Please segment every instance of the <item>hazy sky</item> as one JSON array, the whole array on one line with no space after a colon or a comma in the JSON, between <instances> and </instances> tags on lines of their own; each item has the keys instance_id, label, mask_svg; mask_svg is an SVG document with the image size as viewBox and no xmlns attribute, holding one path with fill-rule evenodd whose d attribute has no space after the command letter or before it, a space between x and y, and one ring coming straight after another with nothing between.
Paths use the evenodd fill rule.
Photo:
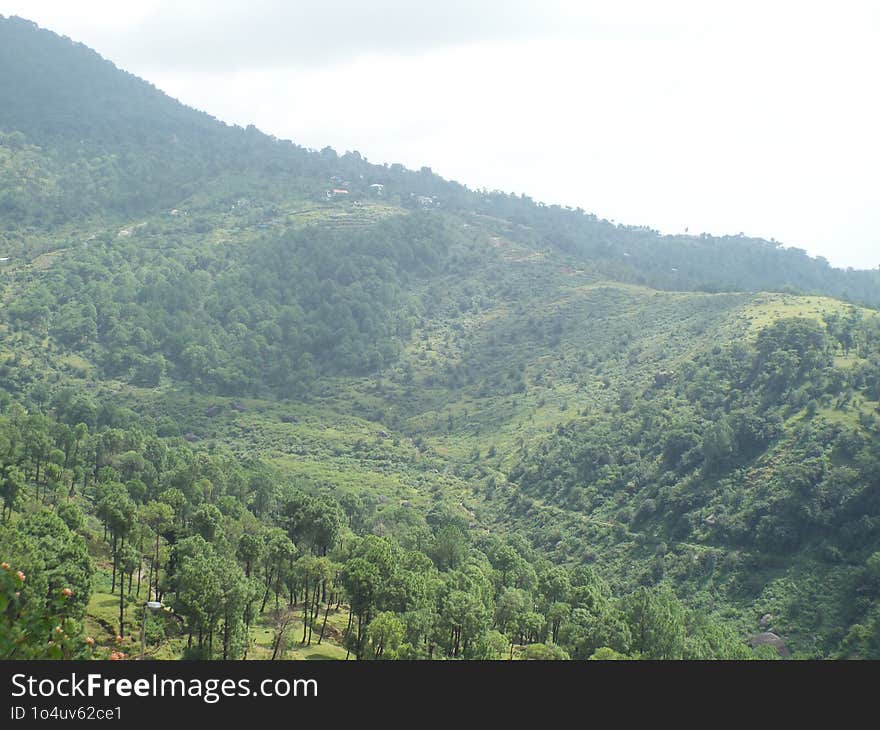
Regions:
<instances>
[{"instance_id":1,"label":"hazy sky","mask_svg":"<svg viewBox=\"0 0 880 730\"><path fill-rule=\"evenodd\" d=\"M0 15L17 14L88 45L123 68L145 78L173 96L230 123L250 124L308 147L358 151L374 163L400 162L410 167L427 166L466 185L528 194L544 202L578 206L611 220L674 232L744 233L778 240L826 257L835 265L872 269L880 264L880 101L880 3L870 0L838 0L831 2L652 0L410 0L265 0L194 2L187 0L0 0Z\"/></svg>"}]
</instances>

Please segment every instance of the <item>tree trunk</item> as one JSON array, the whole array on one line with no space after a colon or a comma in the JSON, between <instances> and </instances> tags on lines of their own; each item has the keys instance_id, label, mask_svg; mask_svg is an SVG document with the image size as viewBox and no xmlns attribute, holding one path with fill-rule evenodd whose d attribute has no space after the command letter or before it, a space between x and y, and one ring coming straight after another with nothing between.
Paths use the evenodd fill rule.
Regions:
<instances>
[{"instance_id":1,"label":"tree trunk","mask_svg":"<svg viewBox=\"0 0 880 730\"><path fill-rule=\"evenodd\" d=\"M306 636L308 624L308 614L310 613L310 609L308 589L308 580L306 580L304 588L303 605L303 634L301 644L306 644Z\"/></svg>"},{"instance_id":2,"label":"tree trunk","mask_svg":"<svg viewBox=\"0 0 880 730\"><path fill-rule=\"evenodd\" d=\"M247 655L249 650L251 640L250 637L251 605L249 602L245 609L245 624L246 628L245 635L245 647L242 659L247 659Z\"/></svg>"},{"instance_id":3,"label":"tree trunk","mask_svg":"<svg viewBox=\"0 0 880 730\"><path fill-rule=\"evenodd\" d=\"M344 634L346 641L345 640L347 650L345 659L348 660L350 655L350 632L352 624L353 613L350 609L348 623Z\"/></svg>"},{"instance_id":4,"label":"tree trunk","mask_svg":"<svg viewBox=\"0 0 880 730\"><path fill-rule=\"evenodd\" d=\"M314 608L311 614L309 626L307 645L311 645L313 629L314 624L320 611L320 595L316 587L314 598Z\"/></svg>"},{"instance_id":5,"label":"tree trunk","mask_svg":"<svg viewBox=\"0 0 880 730\"><path fill-rule=\"evenodd\" d=\"M272 577L272 571L267 569L266 583L266 587L260 610L261 615L265 611L265 607L268 600L269 594L271 589Z\"/></svg>"},{"instance_id":6,"label":"tree trunk","mask_svg":"<svg viewBox=\"0 0 880 730\"><path fill-rule=\"evenodd\" d=\"M117 537L115 533L113 535L113 544L112 548L113 556L112 573L111 594L115 592L116 580L117 556Z\"/></svg>"},{"instance_id":7,"label":"tree trunk","mask_svg":"<svg viewBox=\"0 0 880 730\"><path fill-rule=\"evenodd\" d=\"M328 616L331 605L331 603L329 602L327 603L321 630L318 641L317 640L317 645L321 644L327 623Z\"/></svg>"},{"instance_id":8,"label":"tree trunk","mask_svg":"<svg viewBox=\"0 0 880 730\"><path fill-rule=\"evenodd\" d=\"M120 576L120 583L119 590L120 588L119 601L119 636L124 636L124 592L123 583Z\"/></svg>"},{"instance_id":9,"label":"tree trunk","mask_svg":"<svg viewBox=\"0 0 880 730\"><path fill-rule=\"evenodd\" d=\"M157 529L155 548L155 573L154 577L155 581L155 588L154 595L156 600L159 600L159 558L160 536Z\"/></svg>"}]
</instances>

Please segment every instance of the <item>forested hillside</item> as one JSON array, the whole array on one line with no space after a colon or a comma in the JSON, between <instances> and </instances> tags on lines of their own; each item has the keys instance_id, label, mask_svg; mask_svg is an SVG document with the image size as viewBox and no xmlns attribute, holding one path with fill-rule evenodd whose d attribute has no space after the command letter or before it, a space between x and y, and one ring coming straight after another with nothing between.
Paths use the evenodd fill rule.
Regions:
<instances>
[{"instance_id":1,"label":"forested hillside","mask_svg":"<svg viewBox=\"0 0 880 730\"><path fill-rule=\"evenodd\" d=\"M795 249L746 237L667 236L515 195L469 189L432 173L370 163L355 152L316 151L218 121L176 102L80 45L13 17L0 25L0 657L136 657L145 616L147 653L158 658L808 658L880 656L880 318L880 271L840 271ZM145 600L161 600L164 611L144 612Z\"/></svg>"}]
</instances>

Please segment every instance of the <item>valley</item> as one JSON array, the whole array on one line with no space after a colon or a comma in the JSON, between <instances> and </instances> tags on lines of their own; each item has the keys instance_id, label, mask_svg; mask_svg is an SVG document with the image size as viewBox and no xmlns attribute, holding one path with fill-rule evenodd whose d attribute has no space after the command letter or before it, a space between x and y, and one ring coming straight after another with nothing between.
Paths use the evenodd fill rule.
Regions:
<instances>
[{"instance_id":1,"label":"valley","mask_svg":"<svg viewBox=\"0 0 880 730\"><path fill-rule=\"evenodd\" d=\"M757 238L670 237L500 192L470 190L431 173L369 163L356 153L308 150L208 118L113 67L88 50L15 19L1 19L0 38L51 61L52 74L30 86L26 56L4 57L0 119L0 296L0 557L9 565L0 582L0 609L23 602L0 643L0 656L41 657L28 638L55 622L64 629L51 658L137 656L144 600L162 600L166 611L147 619L149 654L156 658L366 659L877 658L880 654L880 285L877 272L845 271ZM71 67L91 78L89 94L59 95ZM43 582L33 589L14 576L18 568ZM83 126L55 123L75 113Z\"/></svg>"}]
</instances>

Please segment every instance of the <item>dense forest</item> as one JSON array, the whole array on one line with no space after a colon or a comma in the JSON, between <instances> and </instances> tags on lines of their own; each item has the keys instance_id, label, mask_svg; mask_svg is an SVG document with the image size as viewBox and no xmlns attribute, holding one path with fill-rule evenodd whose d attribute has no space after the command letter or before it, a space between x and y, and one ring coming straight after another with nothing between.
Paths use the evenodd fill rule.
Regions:
<instances>
[{"instance_id":1,"label":"dense forest","mask_svg":"<svg viewBox=\"0 0 880 730\"><path fill-rule=\"evenodd\" d=\"M473 190L423 169L371 164L356 152L314 151L188 109L84 47L16 17L0 20L0 658L128 658L145 653L162 659L735 659L880 657L880 324L880 271L844 271L774 242L742 237L667 236L499 191Z\"/></svg>"},{"instance_id":2,"label":"dense forest","mask_svg":"<svg viewBox=\"0 0 880 730\"><path fill-rule=\"evenodd\" d=\"M3 555L3 655L8 658L81 657L124 657L134 629L124 610L134 601L154 599L171 606L174 620L151 621L147 632L150 642L177 641L185 658L245 658L250 626L259 621L273 629L272 658L284 655L288 641L319 645L327 635L328 615L347 616L342 646L356 658L453 658L504 659L514 654L531 659L598 658L750 658L753 654L730 629L692 615L668 588L642 588L618 597L592 567L563 567L545 560L523 541L476 532L440 495L426 515L406 509L379 510L376 501L352 495L312 495L259 461L244 463L222 449L195 453L181 438L159 438L139 424L121 427L126 417L63 390L47 409L54 415L29 414L17 404L8 404L2 422L4 516L0 532ZM118 612L109 628L117 633L112 641L99 642L84 633L83 620L95 577L90 552L110 571L107 594L118 594ZM296 618L302 637L291 631Z\"/></svg>"}]
</instances>

